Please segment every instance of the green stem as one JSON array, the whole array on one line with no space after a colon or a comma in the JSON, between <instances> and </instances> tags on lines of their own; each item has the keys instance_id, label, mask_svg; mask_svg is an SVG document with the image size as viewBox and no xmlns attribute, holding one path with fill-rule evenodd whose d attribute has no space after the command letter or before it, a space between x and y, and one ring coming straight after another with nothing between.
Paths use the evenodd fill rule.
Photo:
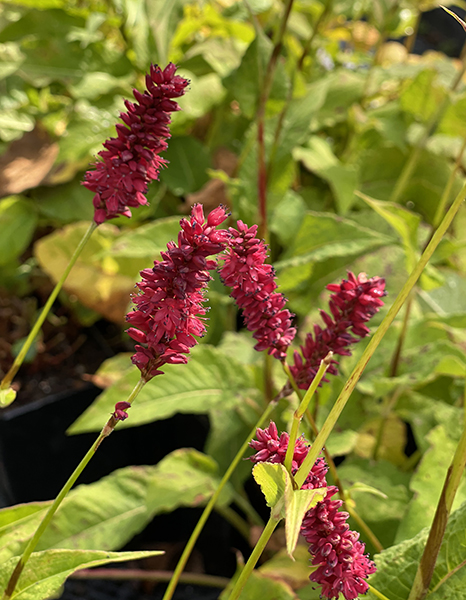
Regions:
<instances>
[{"instance_id":1,"label":"green stem","mask_svg":"<svg viewBox=\"0 0 466 600\"><path fill-rule=\"evenodd\" d=\"M271 516L250 556L246 564L243 568L230 595L228 600L237 600L241 593L256 564L259 559L279 521L279 520Z\"/></svg>"},{"instance_id":2,"label":"green stem","mask_svg":"<svg viewBox=\"0 0 466 600\"><path fill-rule=\"evenodd\" d=\"M3 596L1 600L8 600L13 594L20 576L27 562L38 543L42 535L50 523L55 513L66 496L82 472L89 462L104 439L113 431L118 420L112 415L91 447L65 484L52 504L26 547L11 576ZM146 382L141 378L129 396L128 401L130 405Z\"/></svg>"},{"instance_id":3,"label":"green stem","mask_svg":"<svg viewBox=\"0 0 466 600\"><path fill-rule=\"evenodd\" d=\"M28 336L21 350L15 359L9 370L0 383L0 390L8 389L12 381L28 352L34 340L38 334L52 306L71 270L97 225L93 221L79 243L72 256L68 265L50 295L40 315Z\"/></svg>"},{"instance_id":4,"label":"green stem","mask_svg":"<svg viewBox=\"0 0 466 600\"><path fill-rule=\"evenodd\" d=\"M284 465L288 472L292 475L292 464L296 440L298 436L299 426L303 417L307 410L310 402L332 360L333 353L329 352L327 356L321 361L319 368L315 376L305 394L297 409L294 413L290 435L287 450L285 457ZM284 364L284 369L288 376L290 381L294 380L288 365Z\"/></svg>"},{"instance_id":5,"label":"green stem","mask_svg":"<svg viewBox=\"0 0 466 600\"><path fill-rule=\"evenodd\" d=\"M274 399L267 407L241 447L225 473L217 489L208 502L198 522L189 539L174 571L173 576L163 596L163 600L171 600L178 583L181 575L197 540L223 489L233 473L248 447L250 441L254 436L257 428L261 426L270 415L278 403Z\"/></svg>"},{"instance_id":6,"label":"green stem","mask_svg":"<svg viewBox=\"0 0 466 600\"><path fill-rule=\"evenodd\" d=\"M369 590L371 593L381 600L390 600L389 598L380 592L375 588L369 584L368 583Z\"/></svg>"},{"instance_id":7,"label":"green stem","mask_svg":"<svg viewBox=\"0 0 466 600\"><path fill-rule=\"evenodd\" d=\"M408 600L422 600L427 595L437 559L443 539L446 527L451 511L454 499L460 483L466 464L466 422L463 422L463 430L462 435L457 447L451 464L447 472L445 481L422 557L419 564L411 591ZM465 412L464 420L466 418L466 384L465 386L464 398Z\"/></svg>"},{"instance_id":8,"label":"green stem","mask_svg":"<svg viewBox=\"0 0 466 600\"><path fill-rule=\"evenodd\" d=\"M321 430L304 461L295 476L295 481L299 488L302 486L310 470L317 459L326 441L352 393L367 364L419 278L432 255L451 223L466 195L466 183L465 183L431 240L390 309L370 341L363 354L350 376L329 414Z\"/></svg>"},{"instance_id":9,"label":"green stem","mask_svg":"<svg viewBox=\"0 0 466 600\"><path fill-rule=\"evenodd\" d=\"M358 525L359 529L363 531L375 549L378 553L383 552L384 548L378 539L367 524L362 518L357 511L347 504L346 505L346 509L350 515Z\"/></svg>"}]
</instances>

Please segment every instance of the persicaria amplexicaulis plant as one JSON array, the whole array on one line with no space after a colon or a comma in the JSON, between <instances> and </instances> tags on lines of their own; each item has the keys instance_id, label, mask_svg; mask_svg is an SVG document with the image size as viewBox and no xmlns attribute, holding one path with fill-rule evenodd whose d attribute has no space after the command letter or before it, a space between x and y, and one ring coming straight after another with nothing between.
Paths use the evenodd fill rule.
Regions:
<instances>
[{"instance_id":1,"label":"persicaria amplexicaulis plant","mask_svg":"<svg viewBox=\"0 0 466 600\"><path fill-rule=\"evenodd\" d=\"M310 580L320 585L322 590L322 596L331 599L338 599L341 593L346 600L353 600L368 590L366 578L376 571L375 565L364 552L366 546L359 540L359 533L350 530L347 521L349 514L339 510L343 501L330 499L338 492L337 486L327 486L326 475L328 468L323 458L318 458L307 477L301 489L328 488L324 499L306 513L300 530L309 545L309 551L312 556L312 565L317 568L310 574ZM256 434L257 440L251 440L250 445L257 453L250 458L253 463L267 462L283 464L289 443L289 435L285 432L278 436L276 424L272 421L267 429L258 428ZM292 464L292 475L301 466L310 449L302 437L296 439Z\"/></svg>"}]
</instances>

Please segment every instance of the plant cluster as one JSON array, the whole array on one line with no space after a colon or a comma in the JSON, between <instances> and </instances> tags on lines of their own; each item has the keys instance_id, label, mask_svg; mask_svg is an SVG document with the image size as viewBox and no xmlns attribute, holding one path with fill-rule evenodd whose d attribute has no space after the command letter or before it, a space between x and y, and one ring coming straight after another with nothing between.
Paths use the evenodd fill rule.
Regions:
<instances>
[{"instance_id":1,"label":"plant cluster","mask_svg":"<svg viewBox=\"0 0 466 600\"><path fill-rule=\"evenodd\" d=\"M0 309L5 316L0 327L0 424L39 382L44 391L57 375L85 373L103 391L69 428L69 435L97 432L95 441L53 500L0 507L0 592L3 600L40 600L58 596L67 578L77 572L91 578L90 567L154 556L160 551L119 551L157 515L181 507L205 507L166 588L164 600L171 600L196 543L210 514L215 511L242 535L248 548L229 582L203 574L198 581L222 586L221 599L277 597L286 600L354 600L361 595L382 600L458 600L466 584L465 386L466 262L464 229L466 186L466 53L453 60L440 50L412 53L422 36L422 16L432 5L412 0L373 2L271 0L240 2L176 0L168 4L157 0L129 1L7 0L0 8L0 162ZM168 419L178 413L209 416L209 433L202 451L179 447L154 465L123 467L92 483L73 486L97 452L100 456L123 429ZM448 9L447 45L466 24ZM259 506L246 492L253 462L252 474L266 500ZM97 366L97 338L113 355ZM76 339L83 343L83 364L77 369Z\"/></svg>"}]
</instances>

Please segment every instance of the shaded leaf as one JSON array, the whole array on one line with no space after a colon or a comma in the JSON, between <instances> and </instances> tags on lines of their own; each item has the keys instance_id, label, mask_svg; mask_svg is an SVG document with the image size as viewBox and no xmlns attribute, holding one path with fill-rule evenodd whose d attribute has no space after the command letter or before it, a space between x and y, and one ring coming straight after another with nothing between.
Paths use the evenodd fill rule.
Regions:
<instances>
[{"instance_id":1,"label":"shaded leaf","mask_svg":"<svg viewBox=\"0 0 466 600\"><path fill-rule=\"evenodd\" d=\"M195 192L201 188L204 183L208 180L207 169L211 166L210 159L207 149L199 141L192 137L173 137L170 141L168 149L164 152L164 156L170 163L169 168L161 171L160 178L169 188L175 195L180 196Z\"/></svg>"},{"instance_id":2,"label":"shaded leaf","mask_svg":"<svg viewBox=\"0 0 466 600\"><path fill-rule=\"evenodd\" d=\"M444 483L447 471L451 463L456 448L456 444L441 425L431 431L426 437L431 446L424 455L417 469L410 482L410 488L414 495L400 524L396 537L397 542L414 537L423 527L427 527L431 525ZM466 500L466 482L463 478L456 494L453 506L453 511Z\"/></svg>"},{"instance_id":3,"label":"shaded leaf","mask_svg":"<svg viewBox=\"0 0 466 600\"><path fill-rule=\"evenodd\" d=\"M201 506L208 500L219 485L218 468L213 459L193 449L179 449L168 455L155 466L142 466L122 468L93 484L79 486L70 493L54 517L52 524L44 533L36 550L45 550L53 548L114 550L123 546L146 526L155 515L174 510L181 506ZM19 555L43 518L50 502L20 505L0 510L0 562L7 560L12 556ZM231 502L231 488L227 485L219 500L220 506Z\"/></svg>"},{"instance_id":4,"label":"shaded leaf","mask_svg":"<svg viewBox=\"0 0 466 600\"><path fill-rule=\"evenodd\" d=\"M426 527L415 537L393 546L375 557L377 572L369 577L369 583L392 600L407 600L412 586L417 568L429 532ZM466 559L464 540L464 533L466 529L466 503L452 514L448 522L444 538L434 572L430 588L432 590L443 581L438 590L427 597L437 600L457 600L461 598L457 591L462 586L463 592L466 573L464 568L453 574L454 569ZM448 577L451 572L452 576Z\"/></svg>"},{"instance_id":5,"label":"shaded leaf","mask_svg":"<svg viewBox=\"0 0 466 600\"><path fill-rule=\"evenodd\" d=\"M121 423L121 427L130 427L169 417L177 413L205 413L218 404L245 393L252 384L250 371L243 365L225 356L208 345L200 345L193 349L187 365L164 365L165 375L156 377L143 387L131 411L130 418ZM105 390L68 430L72 434L90 431L99 431L117 402L127 397L139 379L140 371L135 367L113 385Z\"/></svg>"},{"instance_id":6,"label":"shaded leaf","mask_svg":"<svg viewBox=\"0 0 466 600\"><path fill-rule=\"evenodd\" d=\"M77 570L107 564L156 556L164 553L159 551L123 552L119 553L98 551L68 550L49 550L47 551L33 553L25 567L14 592L11 596L11 600L39 600L56 597L65 581L69 576ZM0 565L0 589L5 589L11 575L19 559L15 557Z\"/></svg>"}]
</instances>

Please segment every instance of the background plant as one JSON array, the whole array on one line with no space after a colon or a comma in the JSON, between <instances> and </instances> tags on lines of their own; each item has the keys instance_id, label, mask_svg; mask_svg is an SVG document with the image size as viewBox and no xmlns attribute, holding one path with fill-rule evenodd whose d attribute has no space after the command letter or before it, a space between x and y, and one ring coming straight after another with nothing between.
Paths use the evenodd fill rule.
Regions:
<instances>
[{"instance_id":1,"label":"background plant","mask_svg":"<svg viewBox=\"0 0 466 600\"><path fill-rule=\"evenodd\" d=\"M99 228L54 310L70 322L102 327L102 318L123 328L123 317L139 270L148 267L178 230L179 213L198 200L208 208L227 200L236 218L259 223L269 245L279 284L296 316L302 339L326 303L321 290L345 276L347 269L385 277L393 300L439 221L439 200L447 207L463 185L463 148L465 137L463 64L437 51L415 56L409 53L421 11L432 7L427 3L402 2L294 2L278 47L283 3L160 2L44 3L4 3L2 8L0 101L3 174L0 226L1 282L7 296L18 295L31 321L50 279L55 282L93 214L91 195L80 183L89 162L112 131L117 114L151 62L175 62L192 85L173 124L168 157L170 166L149 190L150 207L136 209L131 222L121 218ZM327 443L328 453L342 460L337 472L350 504L386 550L374 585L393 600L409 597L403 583L398 590L394 582L400 570L409 574L426 526L432 521L444 475L460 436L465 365L464 211L462 207L453 226L439 247L400 319L389 330ZM286 380L280 369L253 352L250 335L236 326L235 307L217 281L209 295L214 318L181 378L173 367L141 393L138 408L122 426L132 427L181 412L209 414L210 430L204 456L184 449L141 474L128 467L91 486L78 488L63 511L86 510L87 497L98 498L104 514L125 517L126 530L104 535L104 521L96 520L96 537L91 540L78 529L68 532L74 546L87 550L120 548L159 511L195 502L195 490L213 490L217 474L223 473L265 406ZM97 430L138 376L135 370L121 371L123 357L116 355L96 374L107 386L95 404L70 428L73 434ZM455 538L462 523L464 508L454 512L430 596L461 588L464 568L442 582L454 566L444 557L453 555L455 566L466 560ZM354 347L354 356L341 361L340 373L322 387L312 411L319 428L364 347L364 341ZM241 463L220 506L226 516L232 498L246 513L243 530L258 519L241 494L251 465ZM290 582L302 598L318 597L307 584L307 559L302 559L303 574L293 580L289 567L283 569L283 581ZM185 491L162 489L162 471L174 460ZM21 552L16 534L5 528L5 559ZM291 418L294 406L280 401L281 430ZM28 532L43 506L26 507ZM117 491L128 481L139 486L131 499ZM259 570L261 580L278 568L273 559ZM63 547L62 542L45 537L40 548ZM463 481L452 509L466 501ZM396 569L385 566L391 556L401 557ZM26 150L28 177L19 169ZM45 336L35 347L37 358L47 340ZM5 365L17 349L8 345ZM403 43L388 41L411 33ZM267 201L261 213L258 196ZM284 594L290 588L276 582ZM168 496L164 504L153 498Z\"/></svg>"}]
</instances>

